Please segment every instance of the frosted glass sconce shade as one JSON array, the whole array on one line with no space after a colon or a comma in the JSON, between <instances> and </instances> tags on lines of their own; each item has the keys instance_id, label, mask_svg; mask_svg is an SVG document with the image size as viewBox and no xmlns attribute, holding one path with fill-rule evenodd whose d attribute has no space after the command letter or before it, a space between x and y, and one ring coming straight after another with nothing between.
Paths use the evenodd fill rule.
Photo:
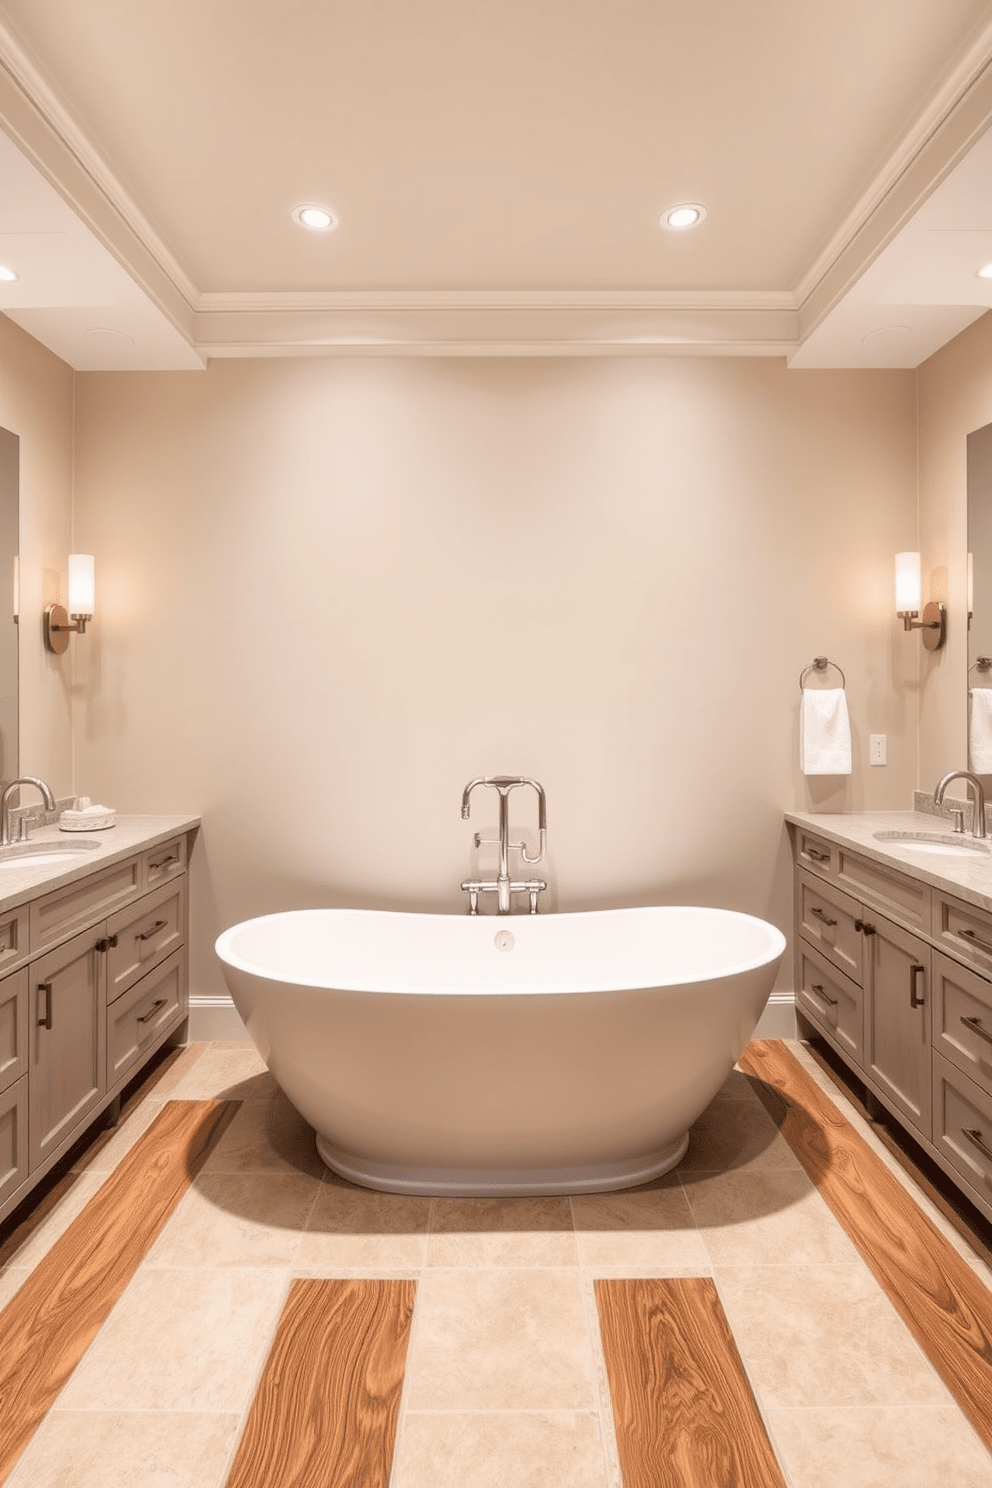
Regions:
<instances>
[{"instance_id":1,"label":"frosted glass sconce shade","mask_svg":"<svg viewBox=\"0 0 992 1488\"><path fill-rule=\"evenodd\" d=\"M67 649L70 633L85 633L87 622L93 617L95 606L95 568L93 555L70 554L68 562L68 608L73 620L71 624L65 608L58 604L49 604L44 611L44 636L46 649L60 655Z\"/></svg>"},{"instance_id":2,"label":"frosted glass sconce shade","mask_svg":"<svg viewBox=\"0 0 992 1488\"><path fill-rule=\"evenodd\" d=\"M931 651L943 647L946 637L946 613L943 603L932 601L923 606L922 619L918 619L921 607L921 556L919 552L903 552L895 555L895 591L897 616L903 620L904 630L921 629L924 648Z\"/></svg>"},{"instance_id":3,"label":"frosted glass sconce shade","mask_svg":"<svg viewBox=\"0 0 992 1488\"><path fill-rule=\"evenodd\" d=\"M87 554L70 554L68 561L68 609L73 618L91 618L94 612L95 588L94 557Z\"/></svg>"}]
</instances>

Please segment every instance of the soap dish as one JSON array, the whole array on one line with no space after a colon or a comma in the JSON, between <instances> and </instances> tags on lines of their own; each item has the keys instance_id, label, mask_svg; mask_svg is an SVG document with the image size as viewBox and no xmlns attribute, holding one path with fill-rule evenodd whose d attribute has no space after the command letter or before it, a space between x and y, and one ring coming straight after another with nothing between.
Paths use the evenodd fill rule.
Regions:
<instances>
[{"instance_id":1,"label":"soap dish","mask_svg":"<svg viewBox=\"0 0 992 1488\"><path fill-rule=\"evenodd\" d=\"M101 806L89 806L82 810L67 809L62 812L59 821L59 826L62 831L86 832L102 830L112 827L115 823L116 811L112 808Z\"/></svg>"}]
</instances>

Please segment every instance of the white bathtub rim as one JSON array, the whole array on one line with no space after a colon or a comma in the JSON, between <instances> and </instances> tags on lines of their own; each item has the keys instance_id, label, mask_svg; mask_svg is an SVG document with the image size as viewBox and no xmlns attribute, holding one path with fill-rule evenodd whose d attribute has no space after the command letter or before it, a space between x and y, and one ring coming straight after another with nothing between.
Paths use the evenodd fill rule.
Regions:
<instances>
[{"instance_id":1,"label":"white bathtub rim","mask_svg":"<svg viewBox=\"0 0 992 1488\"><path fill-rule=\"evenodd\" d=\"M656 915L659 910L697 914L744 922L761 929L766 941L760 954L715 968L710 965L695 973L683 965L666 978L632 982L630 976L581 978L555 983L531 981L477 984L468 982L435 986L420 981L401 983L385 978L373 981L352 977L335 979L330 955L321 980L316 979L311 968L296 975L290 968L271 968L240 955L233 947L237 938L276 919L285 922L322 916L349 919L381 916L417 922L425 930L452 922L491 925L494 936L500 931L534 923L531 916L481 916L474 920L465 915L395 911L328 908L278 911L239 922L221 933L215 943L215 952L224 965L265 982L308 989L316 992L331 991L360 995L441 996L557 996L689 986L744 976L782 958L787 944L784 934L769 921L747 913L714 906L683 906L673 905L567 912L541 916L539 920L564 922L612 916L624 918ZM622 968L622 949L617 959Z\"/></svg>"},{"instance_id":2,"label":"white bathtub rim","mask_svg":"<svg viewBox=\"0 0 992 1488\"><path fill-rule=\"evenodd\" d=\"M339 1151L320 1132L315 1134L315 1147L324 1164L332 1171L354 1184L377 1191L411 1196L448 1198L557 1197L576 1194L616 1192L642 1186L675 1168L688 1151L689 1135L687 1131L655 1152L632 1159L594 1165L540 1169L502 1169L406 1167L369 1162Z\"/></svg>"}]
</instances>

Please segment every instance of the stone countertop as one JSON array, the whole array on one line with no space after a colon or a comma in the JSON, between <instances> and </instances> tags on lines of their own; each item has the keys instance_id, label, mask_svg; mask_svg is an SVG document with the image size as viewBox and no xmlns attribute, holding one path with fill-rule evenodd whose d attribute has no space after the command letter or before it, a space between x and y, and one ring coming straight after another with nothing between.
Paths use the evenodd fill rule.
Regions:
<instances>
[{"instance_id":1,"label":"stone countertop","mask_svg":"<svg viewBox=\"0 0 992 1488\"><path fill-rule=\"evenodd\" d=\"M31 833L29 841L32 845L49 844L53 850L67 847L72 850L72 843L91 842L94 849L80 853L78 861L56 863L0 862L0 912L6 911L161 843L184 832L192 831L201 824L198 815L149 815L118 816L112 827L92 832L64 832L56 825L40 827Z\"/></svg>"},{"instance_id":2,"label":"stone countertop","mask_svg":"<svg viewBox=\"0 0 992 1488\"><path fill-rule=\"evenodd\" d=\"M855 813L825 813L785 812L785 821L815 832L822 837L887 866L897 868L908 876L947 892L982 909L992 912L992 836L979 843L968 833L956 839L950 817L915 811L888 812L875 811ZM986 847L986 852L969 852L966 857L927 855L895 841L878 841L874 834L880 832L924 833Z\"/></svg>"}]
</instances>

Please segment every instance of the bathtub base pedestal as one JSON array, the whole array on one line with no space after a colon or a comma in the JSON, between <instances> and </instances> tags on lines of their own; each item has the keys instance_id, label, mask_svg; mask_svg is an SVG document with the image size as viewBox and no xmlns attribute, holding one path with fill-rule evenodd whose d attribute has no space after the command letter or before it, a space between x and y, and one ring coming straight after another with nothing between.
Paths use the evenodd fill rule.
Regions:
<instances>
[{"instance_id":1,"label":"bathtub base pedestal","mask_svg":"<svg viewBox=\"0 0 992 1488\"><path fill-rule=\"evenodd\" d=\"M688 1131L656 1151L633 1159L595 1165L515 1169L394 1166L370 1161L337 1150L324 1136L316 1135L316 1148L323 1162L334 1172L357 1185L380 1191L434 1197L488 1197L547 1196L616 1191L645 1184L676 1166L686 1154L689 1138Z\"/></svg>"}]
</instances>

